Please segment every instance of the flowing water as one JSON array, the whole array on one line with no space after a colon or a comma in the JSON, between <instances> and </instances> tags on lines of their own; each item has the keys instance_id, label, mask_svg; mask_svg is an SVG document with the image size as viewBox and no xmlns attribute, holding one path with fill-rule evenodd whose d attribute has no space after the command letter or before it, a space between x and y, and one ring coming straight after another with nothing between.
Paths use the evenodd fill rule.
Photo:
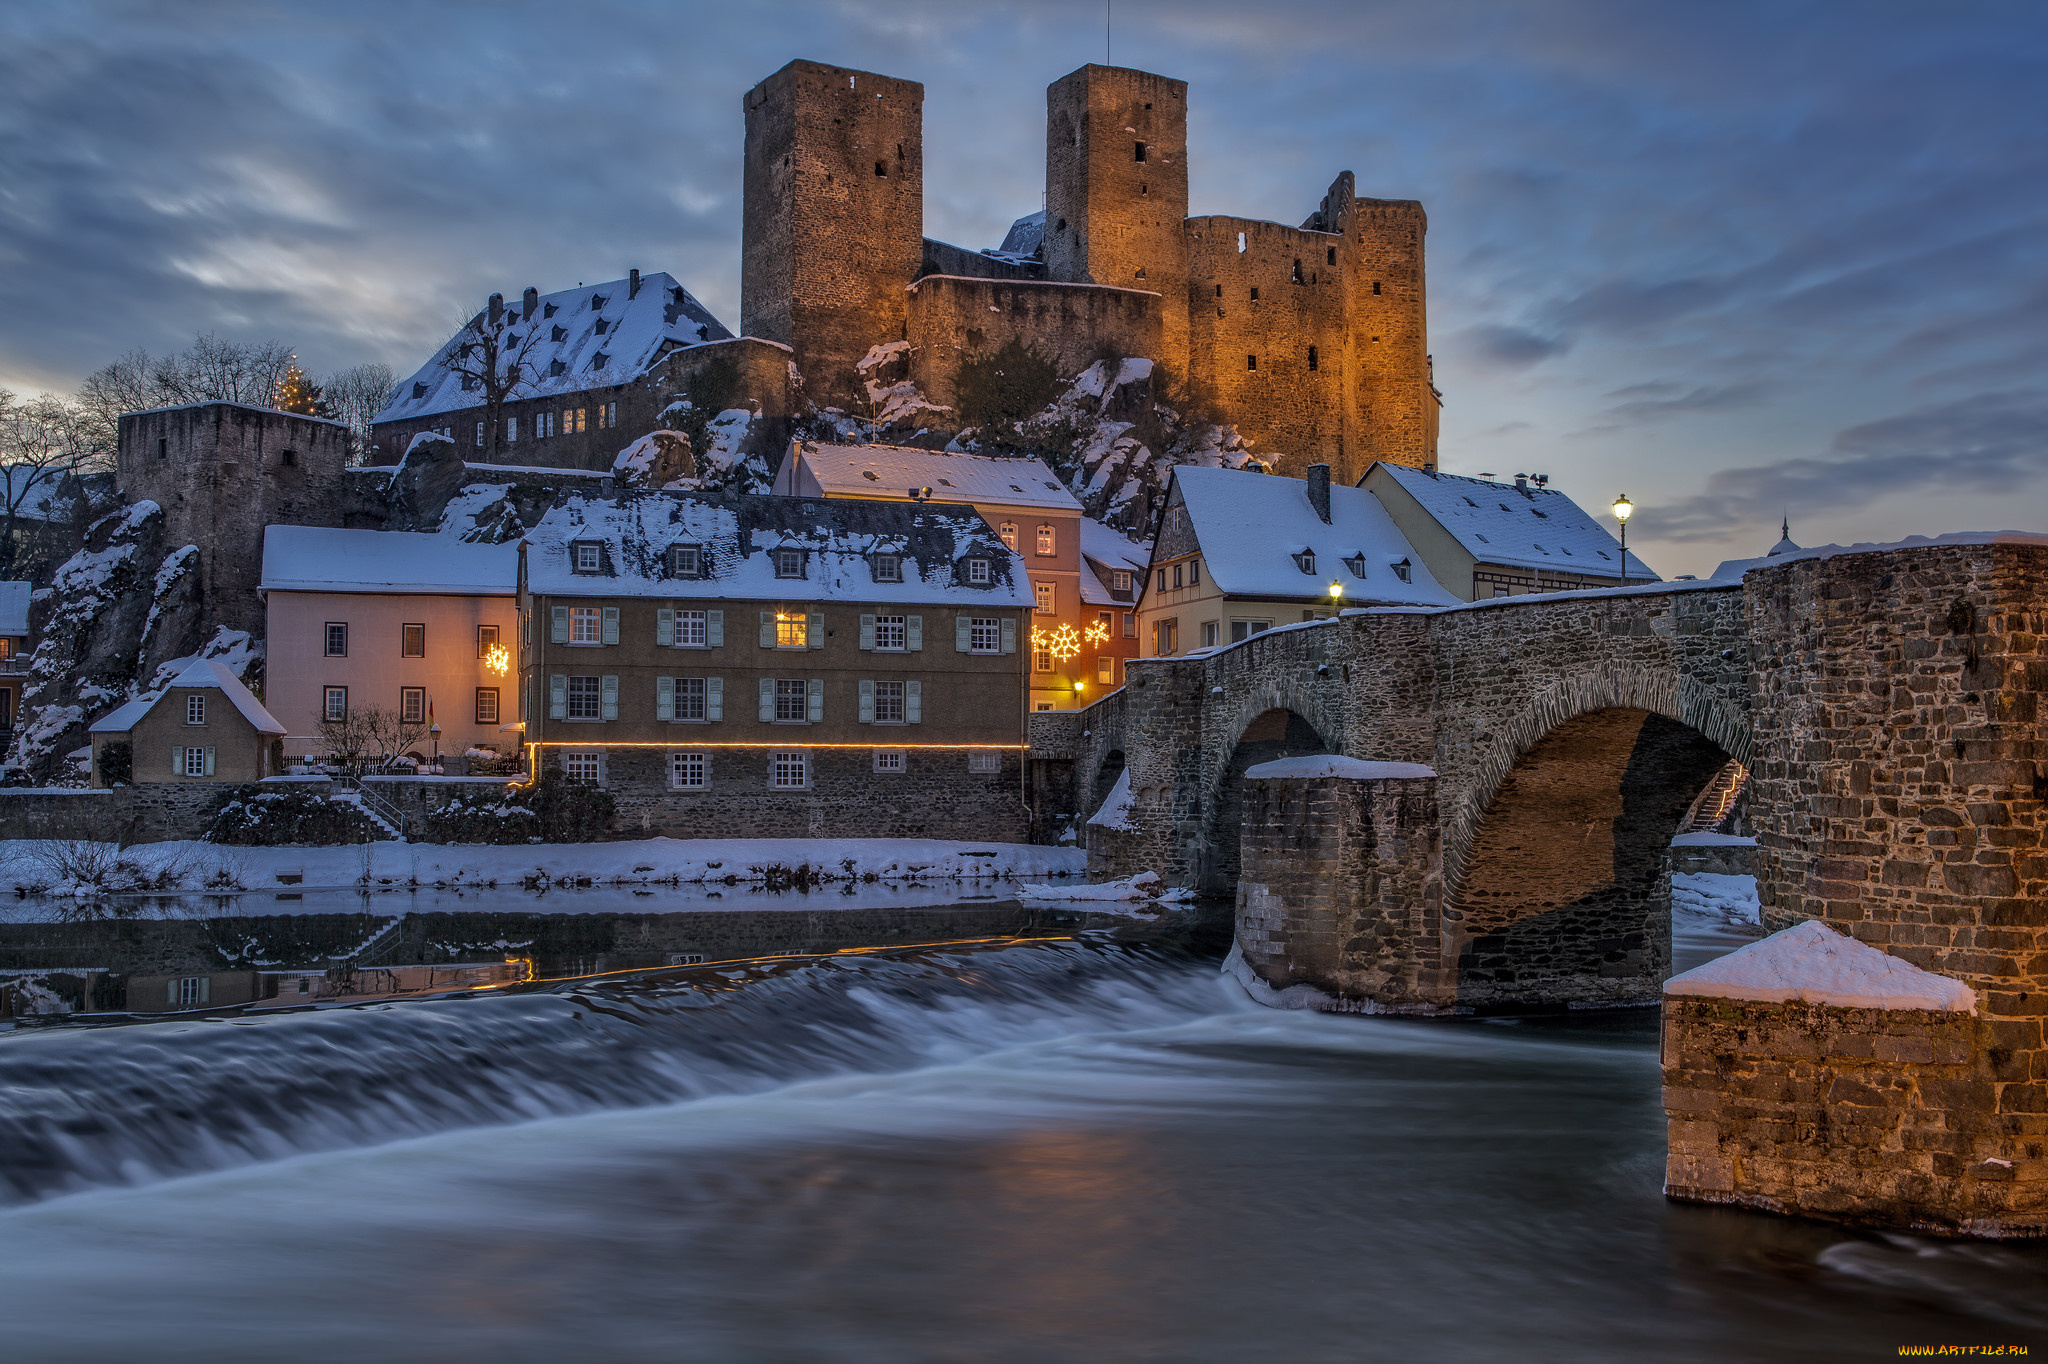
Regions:
<instances>
[{"instance_id":1,"label":"flowing water","mask_svg":"<svg viewBox=\"0 0 2048 1364\"><path fill-rule=\"evenodd\" d=\"M1329 1016L1264 1010L1220 976L1214 938L1039 918L1004 940L573 980L438 1000L12 1032L0 1040L0 1357L12 1360L1594 1360L1880 1359L1909 1344L2048 1343L2048 1253L2028 1247L1943 1243L1666 1203L1654 1011L1440 1022Z\"/></svg>"}]
</instances>

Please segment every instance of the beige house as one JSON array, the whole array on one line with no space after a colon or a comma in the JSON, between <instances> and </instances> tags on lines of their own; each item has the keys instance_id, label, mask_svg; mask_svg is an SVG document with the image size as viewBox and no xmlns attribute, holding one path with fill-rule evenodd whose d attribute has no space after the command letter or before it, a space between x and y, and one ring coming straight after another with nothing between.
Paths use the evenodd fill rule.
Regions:
<instances>
[{"instance_id":1,"label":"beige house","mask_svg":"<svg viewBox=\"0 0 2048 1364\"><path fill-rule=\"evenodd\" d=\"M518 679L513 667L518 553L514 546L465 544L450 536L273 525L266 530L261 585L267 621L267 699L287 727L286 754L294 760L322 752L316 731L323 719L341 719L355 707L376 706L441 730L421 740L418 757L461 756L470 750L517 751Z\"/></svg>"},{"instance_id":2,"label":"beige house","mask_svg":"<svg viewBox=\"0 0 2048 1364\"><path fill-rule=\"evenodd\" d=\"M1088 631L1107 602L1091 602L1082 544L1083 507L1040 460L1029 457L993 457L881 445L855 446L793 441L772 489L783 496L970 504L1025 565L1034 602L1030 630L1030 705L1033 710L1072 709L1099 696L1097 653Z\"/></svg>"},{"instance_id":3,"label":"beige house","mask_svg":"<svg viewBox=\"0 0 2048 1364\"><path fill-rule=\"evenodd\" d=\"M1437 581L1464 601L1531 593L1615 587L1661 581L1631 550L1625 575L1620 544L1601 522L1561 492L1548 487L1544 476L1517 476L1512 485L1376 461L1359 484L1377 498Z\"/></svg>"},{"instance_id":4,"label":"beige house","mask_svg":"<svg viewBox=\"0 0 2048 1364\"><path fill-rule=\"evenodd\" d=\"M30 651L29 612L33 589L30 583L18 581L0 581L0 757L10 750L13 730L20 712L21 692L27 680L27 664Z\"/></svg>"},{"instance_id":5,"label":"beige house","mask_svg":"<svg viewBox=\"0 0 2048 1364\"><path fill-rule=\"evenodd\" d=\"M524 539L520 603L526 737L539 765L612 790L622 826L675 836L1022 837L1027 645L1033 600L1023 564L969 506L651 492L564 499Z\"/></svg>"},{"instance_id":6,"label":"beige house","mask_svg":"<svg viewBox=\"0 0 2048 1364\"><path fill-rule=\"evenodd\" d=\"M273 748L285 729L223 663L209 659L190 662L161 692L126 703L90 726L94 783L99 786L171 782L251 783L279 772Z\"/></svg>"},{"instance_id":7,"label":"beige house","mask_svg":"<svg viewBox=\"0 0 2048 1364\"><path fill-rule=\"evenodd\" d=\"M1347 606L1446 606L1458 600L1440 586L1380 504L1364 489L1330 485L1327 466L1317 465L1306 481L1255 472L1182 466L1174 470L1139 614L1140 647L1145 656L1173 656L1234 643L1279 626L1324 617Z\"/></svg>"}]
</instances>

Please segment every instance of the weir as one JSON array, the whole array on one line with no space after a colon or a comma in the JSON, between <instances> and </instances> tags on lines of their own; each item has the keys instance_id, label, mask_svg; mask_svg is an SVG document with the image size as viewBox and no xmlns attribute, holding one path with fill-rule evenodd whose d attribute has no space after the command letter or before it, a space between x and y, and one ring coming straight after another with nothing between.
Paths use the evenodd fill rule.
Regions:
<instances>
[{"instance_id":1,"label":"weir","mask_svg":"<svg viewBox=\"0 0 2048 1364\"><path fill-rule=\"evenodd\" d=\"M1177 885L1237 890L1237 947L1248 969L1272 986L1311 985L1334 1009L1431 1013L1656 1002L1670 973L1669 842L1694 800L1731 757L1750 767L1764 926L1776 934L1812 920L1912 968L1968 986L1970 1009L1841 996L1793 971L1774 993L1697 983L1665 1013L1671 1197L1976 1235L2048 1235L2048 942L2048 747L2036 736L2048 677L2048 537L2002 534L1789 555L1752 568L1741 580L1505 599L1440 610L1366 610L1270 632L1202 657L1131 661L1125 690L1033 734L1040 787L1088 813L1126 773L1130 799L1113 822L1088 827L1091 868L1108 877L1155 869ZM1289 762L1306 751L1348 761Z\"/></svg>"}]
</instances>

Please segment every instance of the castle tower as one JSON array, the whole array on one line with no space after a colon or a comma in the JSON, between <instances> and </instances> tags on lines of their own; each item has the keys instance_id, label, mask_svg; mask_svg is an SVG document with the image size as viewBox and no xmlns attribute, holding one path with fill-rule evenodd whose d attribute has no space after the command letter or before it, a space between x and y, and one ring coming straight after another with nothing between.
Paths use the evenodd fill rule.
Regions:
<instances>
[{"instance_id":1,"label":"castle tower","mask_svg":"<svg viewBox=\"0 0 2048 1364\"><path fill-rule=\"evenodd\" d=\"M1089 64L1048 86L1045 255L1049 280L1155 291L1162 295L1163 354L1153 358L1184 371L1187 340L1187 269L1183 225L1188 209L1186 82L1144 72Z\"/></svg>"},{"instance_id":2,"label":"castle tower","mask_svg":"<svg viewBox=\"0 0 2048 1364\"><path fill-rule=\"evenodd\" d=\"M1425 213L1419 201L1356 198L1351 172L1340 174L1307 226L1341 236L1348 312L1347 396L1344 415L1346 461L1355 480L1375 459L1431 470L1437 465L1438 404L1432 380L1426 330Z\"/></svg>"},{"instance_id":3,"label":"castle tower","mask_svg":"<svg viewBox=\"0 0 2048 1364\"><path fill-rule=\"evenodd\" d=\"M918 274L922 256L922 84L806 61L794 61L753 88L745 97L745 126L741 333L791 345L810 400L820 405L847 405L863 397L854 367L871 346L906 336L906 288Z\"/></svg>"}]
</instances>

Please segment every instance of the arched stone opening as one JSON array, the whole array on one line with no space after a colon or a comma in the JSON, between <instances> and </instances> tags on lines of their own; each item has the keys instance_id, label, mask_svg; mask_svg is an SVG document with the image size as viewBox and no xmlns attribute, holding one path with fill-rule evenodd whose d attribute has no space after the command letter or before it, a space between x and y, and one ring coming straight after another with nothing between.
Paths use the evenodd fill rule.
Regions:
<instances>
[{"instance_id":1,"label":"arched stone opening","mask_svg":"<svg viewBox=\"0 0 2048 1364\"><path fill-rule=\"evenodd\" d=\"M1559 723L1517 759L1488 802L1446 897L1445 958L1455 964L1455 994L1459 1004L1485 1008L1526 1004L1647 1002L1656 999L1671 962L1669 843L1694 801L1730 758L1717 743L1687 724L1644 710L1613 706L1578 715Z\"/></svg>"},{"instance_id":2,"label":"arched stone opening","mask_svg":"<svg viewBox=\"0 0 2048 1364\"><path fill-rule=\"evenodd\" d=\"M1215 786L1205 822L1205 837L1198 866L1197 889L1211 893L1234 893L1241 867L1240 843L1245 772L1254 765L1282 758L1330 752L1330 746L1310 722L1291 709L1275 707L1253 717L1239 736Z\"/></svg>"}]
</instances>

